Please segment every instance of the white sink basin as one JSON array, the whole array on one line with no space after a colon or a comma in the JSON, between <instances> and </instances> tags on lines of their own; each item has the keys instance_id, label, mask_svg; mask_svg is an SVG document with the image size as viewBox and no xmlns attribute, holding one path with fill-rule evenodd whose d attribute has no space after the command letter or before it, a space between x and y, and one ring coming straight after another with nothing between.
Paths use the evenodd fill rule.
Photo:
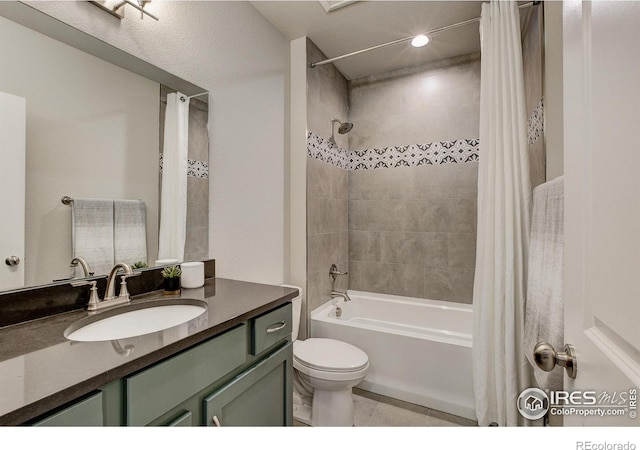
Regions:
<instances>
[{"instance_id":1,"label":"white sink basin","mask_svg":"<svg viewBox=\"0 0 640 450\"><path fill-rule=\"evenodd\" d=\"M80 320L72 324L65 330L64 335L68 340L89 342L96 341L107 341L134 337L167 329L187 322L201 315L206 311L207 303L199 300L189 299L179 299L167 300L163 299L119 307L96 314Z\"/></svg>"}]
</instances>

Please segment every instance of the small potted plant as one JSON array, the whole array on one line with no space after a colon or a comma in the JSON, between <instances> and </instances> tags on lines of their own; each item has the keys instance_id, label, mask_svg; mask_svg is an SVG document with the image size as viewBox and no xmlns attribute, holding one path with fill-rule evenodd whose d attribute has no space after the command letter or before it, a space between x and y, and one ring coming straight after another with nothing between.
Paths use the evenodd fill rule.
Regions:
<instances>
[{"instance_id":1,"label":"small potted plant","mask_svg":"<svg viewBox=\"0 0 640 450\"><path fill-rule=\"evenodd\" d=\"M162 271L164 292L165 295L178 295L180 292L180 279L182 272L180 266L174 265L165 267Z\"/></svg>"},{"instance_id":2,"label":"small potted plant","mask_svg":"<svg viewBox=\"0 0 640 450\"><path fill-rule=\"evenodd\" d=\"M132 269L137 269L148 268L148 264L146 262L142 261L138 261L131 266Z\"/></svg>"}]
</instances>

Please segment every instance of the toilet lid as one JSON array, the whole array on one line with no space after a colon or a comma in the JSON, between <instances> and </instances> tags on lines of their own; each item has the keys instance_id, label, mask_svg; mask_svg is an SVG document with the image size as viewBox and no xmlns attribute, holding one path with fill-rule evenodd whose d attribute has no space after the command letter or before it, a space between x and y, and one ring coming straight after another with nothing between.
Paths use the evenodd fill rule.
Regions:
<instances>
[{"instance_id":1,"label":"toilet lid","mask_svg":"<svg viewBox=\"0 0 640 450\"><path fill-rule=\"evenodd\" d=\"M311 338L298 343L294 348L294 357L300 363L308 367L319 370L337 372L346 372L357 371L365 367L368 362L368 357L366 353L360 349L348 343L332 339L320 338Z\"/></svg>"}]
</instances>

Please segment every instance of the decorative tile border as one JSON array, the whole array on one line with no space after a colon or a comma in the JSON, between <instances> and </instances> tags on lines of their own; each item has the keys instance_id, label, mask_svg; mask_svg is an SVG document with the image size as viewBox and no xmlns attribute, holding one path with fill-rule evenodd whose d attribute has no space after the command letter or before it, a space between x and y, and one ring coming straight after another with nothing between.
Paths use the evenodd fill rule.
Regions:
<instances>
[{"instance_id":1,"label":"decorative tile border","mask_svg":"<svg viewBox=\"0 0 640 450\"><path fill-rule=\"evenodd\" d=\"M353 170L419 166L424 165L436 165L448 163L462 163L474 161L478 161L479 139L461 139L459 140L419 144L352 151L351 168Z\"/></svg>"},{"instance_id":2,"label":"decorative tile border","mask_svg":"<svg viewBox=\"0 0 640 450\"><path fill-rule=\"evenodd\" d=\"M448 163L463 163L479 160L479 139L463 139L439 142L348 151L329 141L313 133L307 132L307 150L308 156L347 170L361 170L407 166L436 165ZM544 134L544 108L543 99L541 99L528 120L527 127L528 146L531 147Z\"/></svg>"},{"instance_id":3,"label":"decorative tile border","mask_svg":"<svg viewBox=\"0 0 640 450\"><path fill-rule=\"evenodd\" d=\"M349 152L343 149L336 144L313 133L309 132L307 134L307 150L308 156L314 158L341 168L349 170L350 158Z\"/></svg>"},{"instance_id":4,"label":"decorative tile border","mask_svg":"<svg viewBox=\"0 0 640 450\"><path fill-rule=\"evenodd\" d=\"M188 164L187 175L193 177L198 178L209 179L209 169L207 161L201 161L188 159Z\"/></svg>"},{"instance_id":5,"label":"decorative tile border","mask_svg":"<svg viewBox=\"0 0 640 450\"><path fill-rule=\"evenodd\" d=\"M474 161L478 161L479 151L479 139L464 139L431 143L348 151L343 149L323 138L308 131L307 140L307 148L308 156L331 164L347 170L360 170L428 165L435 165L449 163L462 163Z\"/></svg>"},{"instance_id":6,"label":"decorative tile border","mask_svg":"<svg viewBox=\"0 0 640 450\"><path fill-rule=\"evenodd\" d=\"M540 99L538 104L532 113L528 120L528 145L529 147L533 146L538 139L543 135L544 131L544 110L543 99Z\"/></svg>"},{"instance_id":7,"label":"decorative tile border","mask_svg":"<svg viewBox=\"0 0 640 450\"><path fill-rule=\"evenodd\" d=\"M196 178L209 179L209 169L207 161L200 161L196 160L188 159L187 176ZM163 154L161 153L159 157L159 163L160 173L163 169Z\"/></svg>"}]
</instances>

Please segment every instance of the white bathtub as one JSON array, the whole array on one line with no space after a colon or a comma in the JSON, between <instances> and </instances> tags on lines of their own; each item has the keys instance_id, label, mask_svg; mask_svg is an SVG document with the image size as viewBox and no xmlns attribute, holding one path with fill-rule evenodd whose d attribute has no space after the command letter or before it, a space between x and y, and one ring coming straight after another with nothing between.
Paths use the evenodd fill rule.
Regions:
<instances>
[{"instance_id":1,"label":"white bathtub","mask_svg":"<svg viewBox=\"0 0 640 450\"><path fill-rule=\"evenodd\" d=\"M472 329L472 306L463 304L363 292L349 290L350 302L334 299L311 311L311 336L337 339L350 343L360 348L368 354L370 365L369 373L358 387L376 393L475 420L475 413L471 365ZM336 317L335 302L341 309L341 317Z\"/></svg>"}]
</instances>

